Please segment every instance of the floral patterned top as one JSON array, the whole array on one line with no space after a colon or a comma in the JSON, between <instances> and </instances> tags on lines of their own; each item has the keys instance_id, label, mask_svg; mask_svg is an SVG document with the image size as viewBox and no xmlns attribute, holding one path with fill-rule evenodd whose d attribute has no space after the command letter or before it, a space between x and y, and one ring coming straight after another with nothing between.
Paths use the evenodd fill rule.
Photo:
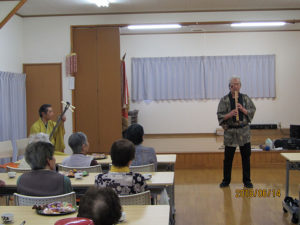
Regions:
<instances>
[{"instance_id":1,"label":"floral patterned top","mask_svg":"<svg viewBox=\"0 0 300 225\"><path fill-rule=\"evenodd\" d=\"M145 180L145 179L142 175L138 173L128 172L110 172L106 173L100 174L95 177L95 184L99 187L110 187L114 189L117 193L119 195L124 195L135 194L140 193L146 191L147 187Z\"/></svg>"}]
</instances>

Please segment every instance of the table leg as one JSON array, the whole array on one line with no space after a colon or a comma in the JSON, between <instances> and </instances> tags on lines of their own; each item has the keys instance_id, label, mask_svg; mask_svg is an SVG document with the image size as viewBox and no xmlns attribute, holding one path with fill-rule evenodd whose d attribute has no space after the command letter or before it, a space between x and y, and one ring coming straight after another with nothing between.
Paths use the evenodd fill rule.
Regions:
<instances>
[{"instance_id":1,"label":"table leg","mask_svg":"<svg viewBox=\"0 0 300 225\"><path fill-rule=\"evenodd\" d=\"M175 168L175 164L170 164L170 171L173 171L174 173L175 169L174 166Z\"/></svg>"},{"instance_id":2,"label":"table leg","mask_svg":"<svg viewBox=\"0 0 300 225\"><path fill-rule=\"evenodd\" d=\"M6 197L6 206L9 206L10 196L8 195L4 197Z\"/></svg>"},{"instance_id":3,"label":"table leg","mask_svg":"<svg viewBox=\"0 0 300 225\"><path fill-rule=\"evenodd\" d=\"M167 187L167 191L169 195L171 201L170 202L170 224L173 225L175 224L175 215L176 211L175 206L175 184L172 185Z\"/></svg>"},{"instance_id":4,"label":"table leg","mask_svg":"<svg viewBox=\"0 0 300 225\"><path fill-rule=\"evenodd\" d=\"M290 164L289 166L290 163L287 159L286 161L286 185L285 196L288 196L289 192L289 174Z\"/></svg>"},{"instance_id":5,"label":"table leg","mask_svg":"<svg viewBox=\"0 0 300 225\"><path fill-rule=\"evenodd\" d=\"M166 189L170 199L170 204L172 207L174 212L172 213L175 213L175 197L174 192L175 194L174 190L174 186L176 185L171 185L166 188L168 189Z\"/></svg>"}]
</instances>

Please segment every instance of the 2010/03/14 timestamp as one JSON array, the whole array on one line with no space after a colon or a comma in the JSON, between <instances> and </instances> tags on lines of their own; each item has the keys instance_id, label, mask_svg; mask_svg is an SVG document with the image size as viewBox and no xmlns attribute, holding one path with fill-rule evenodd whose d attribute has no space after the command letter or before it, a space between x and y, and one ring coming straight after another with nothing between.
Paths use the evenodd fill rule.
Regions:
<instances>
[{"instance_id":1,"label":"2010/03/14 timestamp","mask_svg":"<svg viewBox=\"0 0 300 225\"><path fill-rule=\"evenodd\" d=\"M248 197L250 198L255 197L264 198L271 197L275 198L276 197L280 197L281 195L281 190L279 189L236 189L235 192L235 197L237 198L244 197Z\"/></svg>"}]
</instances>

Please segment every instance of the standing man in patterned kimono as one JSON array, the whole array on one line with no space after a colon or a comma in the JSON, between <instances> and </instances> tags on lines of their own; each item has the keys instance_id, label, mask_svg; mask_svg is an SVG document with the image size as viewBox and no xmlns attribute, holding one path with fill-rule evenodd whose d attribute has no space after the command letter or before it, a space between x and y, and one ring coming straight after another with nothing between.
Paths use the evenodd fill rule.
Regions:
<instances>
[{"instance_id":1,"label":"standing man in patterned kimono","mask_svg":"<svg viewBox=\"0 0 300 225\"><path fill-rule=\"evenodd\" d=\"M233 77L230 79L229 86L230 92L220 100L217 113L219 124L221 126L224 128L224 140L225 150L224 154L223 175L223 180L220 186L221 188L229 186L231 179L232 162L234 157L235 151L237 146L239 146L242 159L243 175L243 183L246 188L254 188L250 178L250 157L251 153L250 132L250 128L249 124L252 120L254 116L256 109L254 104L250 98L245 94L239 93L241 86L241 82L239 77ZM238 94L238 103L236 107L235 102L234 95L237 90ZM238 113L239 121L236 120Z\"/></svg>"},{"instance_id":2,"label":"standing man in patterned kimono","mask_svg":"<svg viewBox=\"0 0 300 225\"><path fill-rule=\"evenodd\" d=\"M51 120L53 117L54 113L51 105L49 104L43 104L40 108L39 110L39 114L40 118L31 126L30 130L30 134L43 133L50 135L52 132L56 124L57 123ZM64 115L62 118L62 123L58 126L50 140L53 145L54 145L55 149L55 153L56 155L60 154L64 154L60 152L63 152L65 148L64 141L64 137L65 131L63 122L65 122L66 118Z\"/></svg>"}]
</instances>

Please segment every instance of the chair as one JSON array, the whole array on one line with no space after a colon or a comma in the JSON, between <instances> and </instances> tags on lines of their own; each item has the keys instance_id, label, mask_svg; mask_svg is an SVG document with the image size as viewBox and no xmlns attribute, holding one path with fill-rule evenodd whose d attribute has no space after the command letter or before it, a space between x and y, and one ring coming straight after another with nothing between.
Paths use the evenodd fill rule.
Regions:
<instances>
[{"instance_id":1,"label":"chair","mask_svg":"<svg viewBox=\"0 0 300 225\"><path fill-rule=\"evenodd\" d=\"M58 171L69 171L75 169L77 170L86 171L90 173L102 173L102 170L101 165L92 166L86 167L70 167L59 164L58 165Z\"/></svg>"},{"instance_id":2,"label":"chair","mask_svg":"<svg viewBox=\"0 0 300 225\"><path fill-rule=\"evenodd\" d=\"M135 166L131 166L130 169L131 172L155 172L155 165L153 164L146 164L148 165Z\"/></svg>"},{"instance_id":3,"label":"chair","mask_svg":"<svg viewBox=\"0 0 300 225\"><path fill-rule=\"evenodd\" d=\"M7 171L7 172L11 172L22 173L29 172L32 170L30 169L20 168L16 168L8 166L6 167Z\"/></svg>"},{"instance_id":4,"label":"chair","mask_svg":"<svg viewBox=\"0 0 300 225\"><path fill-rule=\"evenodd\" d=\"M25 150L27 146L29 143L29 138L23 138L25 139L20 139L16 141L16 145L17 145L18 152L17 156L21 156L25 154Z\"/></svg>"},{"instance_id":5,"label":"chair","mask_svg":"<svg viewBox=\"0 0 300 225\"><path fill-rule=\"evenodd\" d=\"M142 192L142 193L127 195L119 195L121 205L151 205L151 197L149 189L148 191Z\"/></svg>"},{"instance_id":6,"label":"chair","mask_svg":"<svg viewBox=\"0 0 300 225\"><path fill-rule=\"evenodd\" d=\"M11 141L9 140L10 141L6 141L0 142L0 159L6 158L10 158L10 161L12 161L13 153L13 147Z\"/></svg>"},{"instance_id":7,"label":"chair","mask_svg":"<svg viewBox=\"0 0 300 225\"><path fill-rule=\"evenodd\" d=\"M31 196L22 195L17 193L14 193L14 201L16 206L28 206L39 205L43 205L58 201L72 203L75 207L76 203L76 196L75 192L71 192L66 194L54 196L47 196L43 197Z\"/></svg>"},{"instance_id":8,"label":"chair","mask_svg":"<svg viewBox=\"0 0 300 225\"><path fill-rule=\"evenodd\" d=\"M0 142L0 159L10 158L9 159L10 163L6 163L2 165L0 165L0 168L2 168L6 169L7 165L13 164L15 164L10 162L12 162L13 154L13 148L12 144L10 140L6 141L4 141ZM6 205L9 205L9 195L5 195L6 197Z\"/></svg>"}]
</instances>

